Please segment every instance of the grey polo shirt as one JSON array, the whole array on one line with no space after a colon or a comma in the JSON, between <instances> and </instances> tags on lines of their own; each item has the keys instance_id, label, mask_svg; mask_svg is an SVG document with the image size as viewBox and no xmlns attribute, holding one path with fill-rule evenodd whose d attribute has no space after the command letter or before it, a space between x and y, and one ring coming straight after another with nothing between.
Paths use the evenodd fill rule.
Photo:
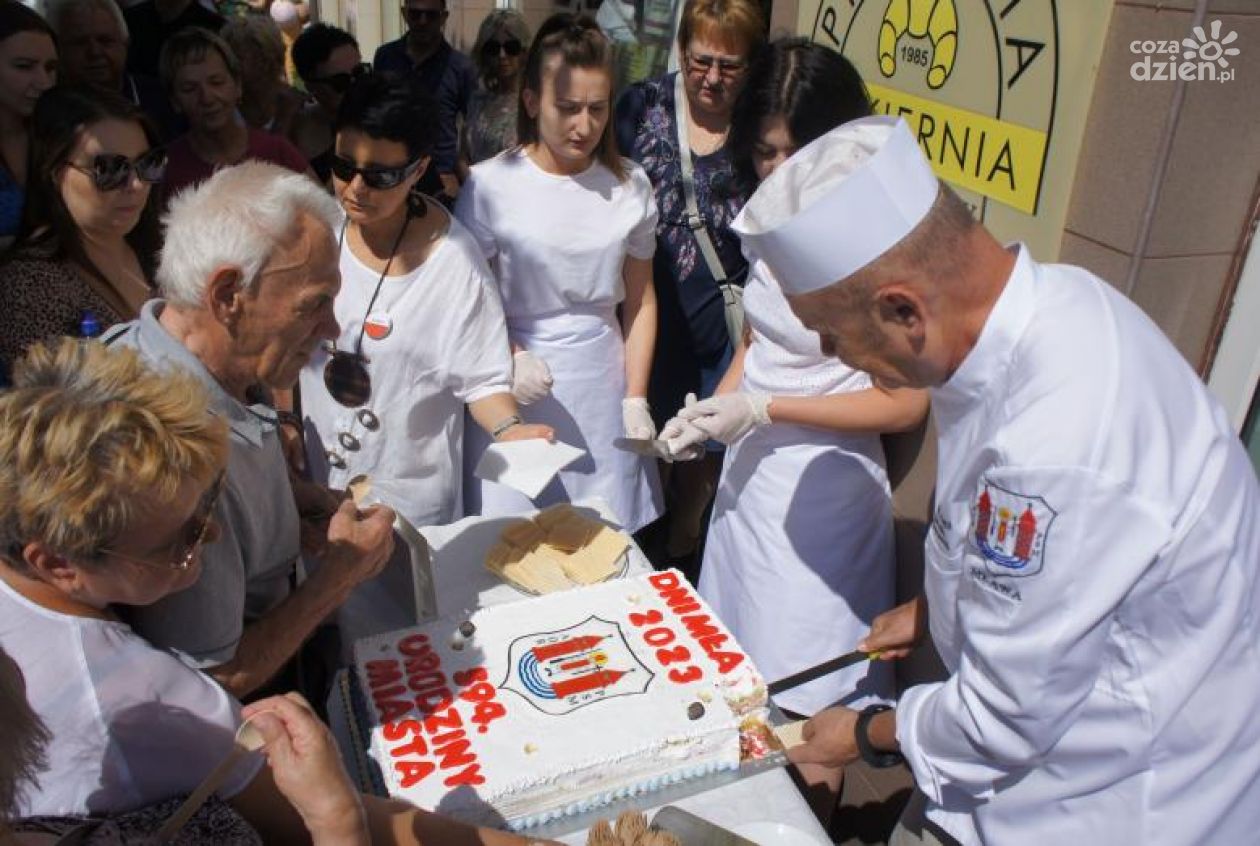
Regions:
<instances>
[{"instance_id":1,"label":"grey polo shirt","mask_svg":"<svg viewBox=\"0 0 1260 846\"><path fill-rule=\"evenodd\" d=\"M299 553L299 520L273 411L266 405L246 406L229 395L194 355L157 322L165 302L154 299L144 305L139 319L111 330L103 339L109 344L136 348L147 362L161 369L182 368L203 383L209 394L211 409L230 424L230 453L223 491L214 513L221 537L203 549L201 575L194 585L148 606L125 609L125 616L137 632L156 646L173 649L186 655L196 666L207 667L225 663L234 657L245 625L265 615L290 593L289 578Z\"/></svg>"}]
</instances>

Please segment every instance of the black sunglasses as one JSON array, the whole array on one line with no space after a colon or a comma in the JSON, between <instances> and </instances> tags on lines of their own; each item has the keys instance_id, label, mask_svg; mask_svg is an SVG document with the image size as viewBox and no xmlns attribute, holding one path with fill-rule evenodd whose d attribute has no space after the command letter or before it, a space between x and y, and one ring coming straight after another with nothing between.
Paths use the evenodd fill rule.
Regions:
<instances>
[{"instance_id":1,"label":"black sunglasses","mask_svg":"<svg viewBox=\"0 0 1260 846\"><path fill-rule=\"evenodd\" d=\"M372 72L372 66L367 63L360 63L348 72L342 72L323 77L307 80L308 85L320 84L328 86L337 94L345 94L355 82Z\"/></svg>"},{"instance_id":2,"label":"black sunglasses","mask_svg":"<svg viewBox=\"0 0 1260 846\"><path fill-rule=\"evenodd\" d=\"M405 165L390 167L374 165L359 167L352 160L340 155L334 155L331 166L332 173L340 181L349 183L357 175L362 176L364 182L369 188L377 190L387 190L396 187L413 174L423 160L417 159Z\"/></svg>"},{"instance_id":3,"label":"black sunglasses","mask_svg":"<svg viewBox=\"0 0 1260 846\"><path fill-rule=\"evenodd\" d=\"M426 23L433 20L438 19L445 13L444 9L435 10L412 8L404 6L401 11L408 22L421 23Z\"/></svg>"},{"instance_id":4,"label":"black sunglasses","mask_svg":"<svg viewBox=\"0 0 1260 846\"><path fill-rule=\"evenodd\" d=\"M88 164L67 163L70 167L91 177L96 188L102 191L110 191L122 188L129 184L134 176L144 182L151 184L159 183L163 180L167 164L167 155L165 150L159 148L147 152L133 160L121 154L96 154Z\"/></svg>"},{"instance_id":5,"label":"black sunglasses","mask_svg":"<svg viewBox=\"0 0 1260 846\"><path fill-rule=\"evenodd\" d=\"M358 351L337 350L334 346L327 350L329 354L323 373L324 382L330 396L343 406L352 407L363 406L371 397L371 380L366 365L369 360Z\"/></svg>"},{"instance_id":6,"label":"black sunglasses","mask_svg":"<svg viewBox=\"0 0 1260 846\"><path fill-rule=\"evenodd\" d=\"M505 41L489 40L484 43L481 48L481 54L487 58L497 58L501 53L510 57L514 57L518 56L523 52L524 46L520 39L513 38Z\"/></svg>"}]
</instances>

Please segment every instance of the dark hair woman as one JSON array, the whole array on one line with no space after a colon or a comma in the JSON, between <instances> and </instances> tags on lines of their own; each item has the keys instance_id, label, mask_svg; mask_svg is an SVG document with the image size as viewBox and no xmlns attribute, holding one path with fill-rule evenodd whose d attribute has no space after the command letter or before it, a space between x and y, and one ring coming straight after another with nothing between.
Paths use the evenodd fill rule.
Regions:
<instances>
[{"instance_id":1,"label":"dark hair woman","mask_svg":"<svg viewBox=\"0 0 1260 846\"><path fill-rule=\"evenodd\" d=\"M513 392L522 403L534 403L535 419L553 425L566 443L584 445L589 455L566 470L535 501L539 506L597 496L609 502L623 527L634 532L659 516L660 500L656 466L647 459L612 447L616 437L654 438L655 432L646 397L656 330L656 305L651 276L656 210L644 169L618 155L610 124L613 95L612 50L608 41L591 18L564 13L552 16L541 26L526 59L518 120L520 146L474 166L458 200L456 214L473 231L485 255L493 260L514 353ZM517 514L534 506L518 492L486 481L470 491L469 508L484 514Z\"/></svg>"},{"instance_id":2,"label":"dark hair woman","mask_svg":"<svg viewBox=\"0 0 1260 846\"><path fill-rule=\"evenodd\" d=\"M120 96L87 86L69 86L52 89L41 98L30 121L33 152L21 237L5 258L0 296L0 363L6 368L30 342L54 335L95 335L111 324L134 318L152 293L151 281L158 239L156 184L162 181L166 162L155 130L136 106Z\"/></svg>"},{"instance_id":3,"label":"dark hair woman","mask_svg":"<svg viewBox=\"0 0 1260 846\"><path fill-rule=\"evenodd\" d=\"M893 606L895 573L891 500L879 432L913 429L928 411L926 391L881 388L867 375L824 353L818 335L802 327L764 263L749 251L750 268L744 294L750 343L741 344L715 396L679 413L699 434L675 442L676 447L709 436L728 445L706 542L699 590L768 677L781 676L844 651L866 635L874 616ZM793 38L773 44L755 63L734 110L730 146L737 170L761 181L800 147L839 125L871 113L862 79L844 57L824 46ZM881 660L839 671L775 697L779 707L807 717L838 701L854 707L881 702L893 695L891 665ZM841 771L802 764L799 771L814 796L834 798ZM682 427L671 421L664 432L673 438ZM824 820L832 808L814 807Z\"/></svg>"},{"instance_id":4,"label":"dark hair woman","mask_svg":"<svg viewBox=\"0 0 1260 846\"><path fill-rule=\"evenodd\" d=\"M371 73L355 83L343 98L334 127L333 187L346 215L340 238L342 286L333 306L341 330L333 350L318 350L301 376L301 395L308 452L307 465L318 482L344 489L356 475L391 480L378 491L397 512L416 526L445 524L462 516L461 476L465 409L486 434L501 440L552 436L546 427L523 425L511 389L511 360L503 314L493 279L473 237L438 204L416 188L431 160L438 129L433 102L413 76L393 80ZM410 571L401 559L355 590L338 614L343 633L351 639L408 623Z\"/></svg>"},{"instance_id":5,"label":"dark hair woman","mask_svg":"<svg viewBox=\"0 0 1260 846\"><path fill-rule=\"evenodd\" d=\"M8 246L20 230L30 143L28 123L38 98L56 83L57 49L53 32L42 17L17 0L0 0L0 247Z\"/></svg>"}]
</instances>

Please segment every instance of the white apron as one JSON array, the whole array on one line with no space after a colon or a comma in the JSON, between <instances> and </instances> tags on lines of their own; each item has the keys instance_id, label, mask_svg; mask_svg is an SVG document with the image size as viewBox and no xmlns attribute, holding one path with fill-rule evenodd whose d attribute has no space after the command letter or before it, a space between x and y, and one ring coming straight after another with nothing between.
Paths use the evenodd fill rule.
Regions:
<instances>
[{"instance_id":1,"label":"white apron","mask_svg":"<svg viewBox=\"0 0 1260 846\"><path fill-rule=\"evenodd\" d=\"M753 659L767 681L774 681L854 649L875 616L894 605L894 578L891 504L880 443L876 436L846 436L794 425L775 424L751 432L727 450L707 539L699 591ZM854 665L774 697L780 707L809 716L838 701L856 708L887 699L892 693L891 663L875 662Z\"/></svg>"},{"instance_id":2,"label":"white apron","mask_svg":"<svg viewBox=\"0 0 1260 846\"><path fill-rule=\"evenodd\" d=\"M532 502L522 493L497 483L471 478L471 471L491 440L479 427L467 427L466 464L470 476L465 487L467 513L488 516L519 514L557 503L600 497L608 503L626 531L636 531L659 517L661 498L657 470L653 461L612 447L613 440L624 436L621 404L626 388L624 342L612 309L574 309L569 313L540 318L511 320L508 331L513 340L546 362L555 380L550 396L521 410L527 422L551 425L555 430L557 440L586 450L589 454L563 470Z\"/></svg>"}]
</instances>

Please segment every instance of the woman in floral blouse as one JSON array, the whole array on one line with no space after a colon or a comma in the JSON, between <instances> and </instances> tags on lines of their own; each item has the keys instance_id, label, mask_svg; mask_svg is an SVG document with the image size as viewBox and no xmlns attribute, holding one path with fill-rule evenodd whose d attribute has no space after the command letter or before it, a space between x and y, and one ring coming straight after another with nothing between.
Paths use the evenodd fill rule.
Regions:
<instances>
[{"instance_id":1,"label":"woman in floral blouse","mask_svg":"<svg viewBox=\"0 0 1260 846\"><path fill-rule=\"evenodd\" d=\"M619 150L644 167L653 185L659 216L653 274L659 306L659 324L649 399L658 427L673 415L690 392L701 398L711 395L730 361L733 346L726 326L724 297L688 221L680 161L675 91L684 91L687 153L691 157L698 211L728 280L741 285L746 269L738 239L728 227L747 198L735 180L726 144L734 102L743 86L750 60L763 43L765 27L759 5L751 0L688 0L681 17L678 39L682 70L631 86L618 101L616 123ZM665 479L669 526L665 554L685 570L702 532L702 515L711 501L721 462L721 444L712 443L704 460L673 465Z\"/></svg>"},{"instance_id":2,"label":"woman in floral blouse","mask_svg":"<svg viewBox=\"0 0 1260 846\"><path fill-rule=\"evenodd\" d=\"M516 145L517 102L524 59L530 43L530 31L522 15L514 10L495 10L484 19L479 29L473 52L482 86L472 95L464 129L464 155L468 165L490 158L502 151Z\"/></svg>"}]
</instances>

